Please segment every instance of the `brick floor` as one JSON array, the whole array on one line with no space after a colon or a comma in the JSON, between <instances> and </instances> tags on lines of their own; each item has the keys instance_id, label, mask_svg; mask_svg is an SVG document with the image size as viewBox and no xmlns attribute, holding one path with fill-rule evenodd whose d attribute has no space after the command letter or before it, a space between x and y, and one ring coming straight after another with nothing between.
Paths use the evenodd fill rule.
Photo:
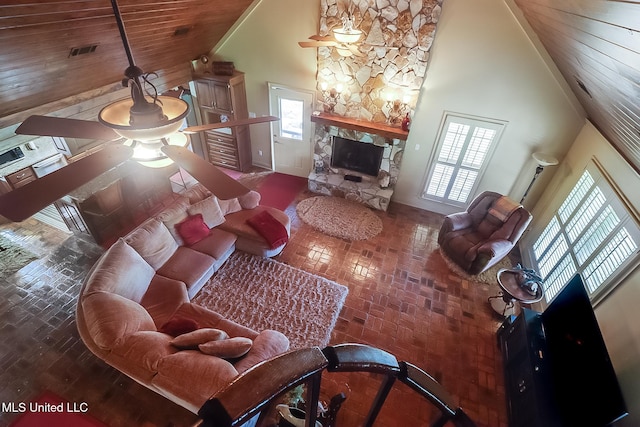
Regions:
<instances>
[{"instance_id":1,"label":"brick floor","mask_svg":"<svg viewBox=\"0 0 640 427\"><path fill-rule=\"evenodd\" d=\"M501 358L494 334L500 322L485 300L491 292L487 285L466 280L450 272L437 251L437 235L442 216L393 203L387 212L376 212L385 226L382 233L370 240L349 242L325 235L302 223L295 214L295 203L286 210L292 220L292 238L278 260L348 286L350 291L332 336L331 343L354 342L369 344L391 352L400 360L410 361L433 375L460 403L479 426L507 426ZM0 334L3 344L0 348L0 402L28 401L47 389L71 401L84 401L89 404L90 414L111 426L188 426L198 419L193 414L141 386L93 356L79 339L74 318L76 297L83 277L102 252L100 247L80 235L69 236L34 220L0 226L0 233L42 257L11 277L0 278ZM366 414L381 379L372 374L333 374L324 374L322 399L344 390L348 396L339 414L338 426L358 426ZM376 426L425 426L434 416L429 404L404 385L398 383L393 389ZM0 413L0 426L7 425L16 414ZM312 195L305 191L298 196L298 201Z\"/></svg>"}]
</instances>

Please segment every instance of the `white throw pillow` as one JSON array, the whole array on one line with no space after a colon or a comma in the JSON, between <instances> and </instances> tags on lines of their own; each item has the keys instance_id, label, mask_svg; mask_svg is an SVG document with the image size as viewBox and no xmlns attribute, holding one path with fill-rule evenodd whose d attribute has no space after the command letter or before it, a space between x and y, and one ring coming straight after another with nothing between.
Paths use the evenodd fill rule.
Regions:
<instances>
[{"instance_id":1,"label":"white throw pillow","mask_svg":"<svg viewBox=\"0 0 640 427\"><path fill-rule=\"evenodd\" d=\"M210 196L188 207L187 212L191 215L202 214L204 222L209 228L213 228L221 224L225 221L224 213L222 211L217 198L214 196Z\"/></svg>"},{"instance_id":2,"label":"white throw pillow","mask_svg":"<svg viewBox=\"0 0 640 427\"><path fill-rule=\"evenodd\" d=\"M202 328L185 334L179 335L171 340L172 345L181 349L197 349L200 344L221 340L224 340L228 338L228 334L222 330L211 328Z\"/></svg>"}]
</instances>

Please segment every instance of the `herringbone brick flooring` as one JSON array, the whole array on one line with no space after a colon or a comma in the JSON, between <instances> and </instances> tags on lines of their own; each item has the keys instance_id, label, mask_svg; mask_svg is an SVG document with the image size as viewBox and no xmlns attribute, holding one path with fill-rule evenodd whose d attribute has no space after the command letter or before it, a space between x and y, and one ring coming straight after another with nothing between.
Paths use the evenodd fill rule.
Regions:
<instances>
[{"instance_id":1,"label":"herringbone brick flooring","mask_svg":"<svg viewBox=\"0 0 640 427\"><path fill-rule=\"evenodd\" d=\"M485 300L493 291L486 285L465 280L450 272L437 251L437 235L442 216L393 203L387 213L377 212L385 227L381 234L367 241L349 242L325 235L300 222L293 205L286 211L292 219L292 239L277 260L349 286L350 291L332 337L332 344L347 342L366 343L391 352L400 360L410 361L430 373L455 397L480 427L507 426L501 357L496 344L495 332L500 322ZM12 276L0 279L0 402L28 401L47 389L73 402L88 402L90 414L111 426L186 426L198 420L193 414L139 385L93 356L79 339L74 318L76 297L83 277L102 252L100 247L80 235L69 236L34 220L0 226L0 233L42 257ZM326 399L343 390L348 396L339 415L339 426L360 426L380 380L371 374L334 374L324 375L322 397ZM425 426L434 416L428 403L400 383L394 387L376 425L385 426ZM0 413L0 426L7 425L17 414ZM312 195L304 191L298 200Z\"/></svg>"}]
</instances>

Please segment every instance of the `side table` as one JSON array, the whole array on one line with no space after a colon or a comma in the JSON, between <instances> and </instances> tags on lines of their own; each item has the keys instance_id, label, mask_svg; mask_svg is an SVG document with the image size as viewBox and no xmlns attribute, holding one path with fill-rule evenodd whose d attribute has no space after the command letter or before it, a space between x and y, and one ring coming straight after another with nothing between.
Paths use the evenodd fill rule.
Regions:
<instances>
[{"instance_id":1,"label":"side table","mask_svg":"<svg viewBox=\"0 0 640 427\"><path fill-rule=\"evenodd\" d=\"M536 295L532 295L519 285L517 278L519 271L518 269L500 269L497 273L497 280L501 289L497 295L488 297L488 301L496 312L505 317L514 314L515 308L515 302L530 304L536 303L541 300L544 293L542 286L539 286L536 292Z\"/></svg>"}]
</instances>

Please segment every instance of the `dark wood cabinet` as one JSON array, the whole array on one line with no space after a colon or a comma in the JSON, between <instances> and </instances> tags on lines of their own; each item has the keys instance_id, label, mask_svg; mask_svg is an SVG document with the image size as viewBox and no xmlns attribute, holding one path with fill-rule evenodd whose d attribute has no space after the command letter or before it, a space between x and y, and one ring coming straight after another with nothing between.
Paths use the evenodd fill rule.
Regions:
<instances>
[{"instance_id":1,"label":"dark wood cabinet","mask_svg":"<svg viewBox=\"0 0 640 427\"><path fill-rule=\"evenodd\" d=\"M198 107L203 125L248 118L244 73L236 71L231 76L213 75L197 75L195 81ZM252 165L250 133L247 126L231 127L202 132L202 147L208 161L216 165L245 172Z\"/></svg>"},{"instance_id":2,"label":"dark wood cabinet","mask_svg":"<svg viewBox=\"0 0 640 427\"><path fill-rule=\"evenodd\" d=\"M524 308L518 317L510 317L503 323L498 331L498 341L503 357L505 377L505 390L507 398L507 407L510 427L551 427L560 426L557 416L554 411L550 396L549 368L542 324L540 313Z\"/></svg>"}]
</instances>

